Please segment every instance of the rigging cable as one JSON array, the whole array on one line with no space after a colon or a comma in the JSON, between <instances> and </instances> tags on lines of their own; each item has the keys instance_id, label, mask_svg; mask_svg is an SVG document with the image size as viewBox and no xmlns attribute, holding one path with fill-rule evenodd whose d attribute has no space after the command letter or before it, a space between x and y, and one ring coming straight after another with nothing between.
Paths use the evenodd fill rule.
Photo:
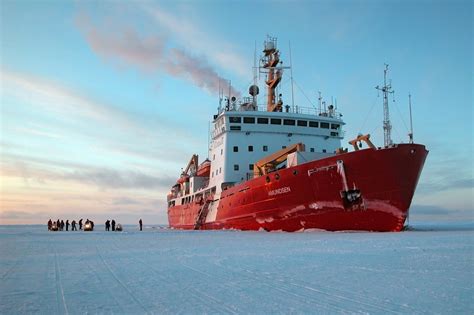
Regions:
<instances>
[{"instance_id":1,"label":"rigging cable","mask_svg":"<svg viewBox=\"0 0 474 315\"><path fill-rule=\"evenodd\" d=\"M315 109L317 108L314 105L304 92L301 88L296 82L293 77L293 82L305 97L308 101L313 107Z\"/></svg>"}]
</instances>

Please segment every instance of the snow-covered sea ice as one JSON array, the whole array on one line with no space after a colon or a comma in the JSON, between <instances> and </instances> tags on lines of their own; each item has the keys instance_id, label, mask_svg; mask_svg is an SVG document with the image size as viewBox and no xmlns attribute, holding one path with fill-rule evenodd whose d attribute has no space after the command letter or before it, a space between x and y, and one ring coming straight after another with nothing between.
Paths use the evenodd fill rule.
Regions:
<instances>
[{"instance_id":1,"label":"snow-covered sea ice","mask_svg":"<svg viewBox=\"0 0 474 315\"><path fill-rule=\"evenodd\" d=\"M366 233L313 231L300 233L281 233L226 231L181 231L158 228L146 228L141 233L136 226L124 226L124 232L48 232L45 226L0 226L0 310L0 314L35 313L128 313L190 314L207 313L255 313L260 314L287 313L367 313L376 314L399 313L441 313L445 314L474 313L474 224L414 224L412 230L399 233Z\"/></svg>"}]
</instances>

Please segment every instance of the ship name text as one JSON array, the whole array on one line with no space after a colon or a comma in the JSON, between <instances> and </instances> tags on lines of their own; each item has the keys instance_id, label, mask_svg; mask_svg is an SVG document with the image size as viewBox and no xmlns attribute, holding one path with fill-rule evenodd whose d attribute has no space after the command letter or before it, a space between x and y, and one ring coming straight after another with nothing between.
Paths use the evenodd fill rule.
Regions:
<instances>
[{"instance_id":1,"label":"ship name text","mask_svg":"<svg viewBox=\"0 0 474 315\"><path fill-rule=\"evenodd\" d=\"M290 187L286 186L288 187L284 187L277 189L269 191L268 194L270 196L274 196L276 195L283 194L291 192L291 191Z\"/></svg>"}]
</instances>

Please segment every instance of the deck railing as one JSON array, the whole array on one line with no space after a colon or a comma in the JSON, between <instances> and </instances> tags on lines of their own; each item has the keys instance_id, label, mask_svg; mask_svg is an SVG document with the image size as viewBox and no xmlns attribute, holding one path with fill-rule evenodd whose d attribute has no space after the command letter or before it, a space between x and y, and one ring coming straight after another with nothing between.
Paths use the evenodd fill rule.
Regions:
<instances>
[{"instance_id":1,"label":"deck railing","mask_svg":"<svg viewBox=\"0 0 474 315\"><path fill-rule=\"evenodd\" d=\"M324 117L328 117L332 118L341 119L342 115L340 112L338 112L333 109L319 109L315 107L308 107L284 105L282 108L281 112L312 115ZM225 111L235 111L239 112L252 111L266 112L267 109L266 105L261 105L255 106L250 103L239 102L235 102L228 105L219 107L218 114L219 114Z\"/></svg>"}]
</instances>

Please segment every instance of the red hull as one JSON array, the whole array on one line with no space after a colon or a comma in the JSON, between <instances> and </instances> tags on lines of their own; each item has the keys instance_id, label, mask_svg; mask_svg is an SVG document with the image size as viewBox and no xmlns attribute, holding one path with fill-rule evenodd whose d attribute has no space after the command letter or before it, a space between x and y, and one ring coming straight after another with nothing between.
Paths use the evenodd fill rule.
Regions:
<instances>
[{"instance_id":1,"label":"red hull","mask_svg":"<svg viewBox=\"0 0 474 315\"><path fill-rule=\"evenodd\" d=\"M280 230L285 231L295 231L303 229L322 229L331 231L344 230L399 231L403 228L417 183L428 152L423 145L411 144L402 144L383 149L367 149L338 155L279 170L268 175L244 182L222 192L220 197L215 220L206 222L200 225L200 229ZM197 203L169 207L168 211L169 225L174 228L194 229L201 205ZM342 197L341 192L345 190L343 176L350 190L360 192L360 198L352 202ZM337 166L337 161L342 161L344 166L344 177Z\"/></svg>"}]
</instances>

